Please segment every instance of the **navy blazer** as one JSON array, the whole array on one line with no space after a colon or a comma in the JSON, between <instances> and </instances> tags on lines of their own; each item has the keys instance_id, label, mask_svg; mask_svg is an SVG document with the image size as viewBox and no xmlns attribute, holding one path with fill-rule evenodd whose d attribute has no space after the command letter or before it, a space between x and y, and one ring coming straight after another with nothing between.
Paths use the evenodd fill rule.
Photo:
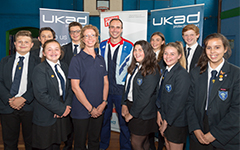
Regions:
<instances>
[{"instance_id":1,"label":"navy blazer","mask_svg":"<svg viewBox=\"0 0 240 150\"><path fill-rule=\"evenodd\" d=\"M40 49L40 48L36 49L31 50L31 53L37 57L41 58L39 57Z\"/></svg>"},{"instance_id":2,"label":"navy blazer","mask_svg":"<svg viewBox=\"0 0 240 150\"><path fill-rule=\"evenodd\" d=\"M188 91L190 86L189 75L185 69L179 64L181 63L176 63L164 79L164 80L160 93L160 99L159 97L156 103L163 120L166 120L167 122L170 126L172 125L178 127L182 127L187 126L187 121L185 108L188 95Z\"/></svg>"},{"instance_id":3,"label":"navy blazer","mask_svg":"<svg viewBox=\"0 0 240 150\"><path fill-rule=\"evenodd\" d=\"M69 67L72 58L74 54L73 53L72 42L69 43L63 46L64 55L62 59L61 60L66 63L67 63Z\"/></svg>"},{"instance_id":4,"label":"navy blazer","mask_svg":"<svg viewBox=\"0 0 240 150\"><path fill-rule=\"evenodd\" d=\"M190 68L190 72L191 70L192 69L197 66L198 61L203 51L203 47L202 47L199 45L198 45L195 51L191 61ZM184 47L184 52L186 57L186 47Z\"/></svg>"},{"instance_id":5,"label":"navy blazer","mask_svg":"<svg viewBox=\"0 0 240 150\"><path fill-rule=\"evenodd\" d=\"M54 72L51 67L47 62L45 59L45 61L36 66L34 70L32 81L33 85L33 89L35 98L34 105L33 119L33 123L40 126L49 126L55 123L57 119L53 117L55 113L61 117L65 110L67 105L71 107L72 97L72 93L73 95L70 85L70 81L67 77L68 69L67 63L61 62L61 67L66 77L66 87L65 102L62 102L61 99L59 92L59 88L57 78Z\"/></svg>"},{"instance_id":6,"label":"navy blazer","mask_svg":"<svg viewBox=\"0 0 240 150\"><path fill-rule=\"evenodd\" d=\"M5 114L9 114L13 112L14 110L9 104L9 98L12 98L12 94L11 96L10 91L12 84L12 70L16 55L15 53L14 55L10 55L6 57L2 58L0 65L0 109L0 113ZM36 57L30 52L29 60L28 65L27 90L22 96L22 97L26 99L25 105L24 105L23 109L26 111L33 111L32 100L33 102L33 93L31 79L33 72L34 67L38 64L40 63L40 61L39 57Z\"/></svg>"},{"instance_id":7,"label":"navy blazer","mask_svg":"<svg viewBox=\"0 0 240 150\"><path fill-rule=\"evenodd\" d=\"M152 74L148 75L144 77L142 76L140 71L137 73L133 80L133 104L130 110L129 111L131 115L135 118L139 118L145 120L151 119L156 117L157 111L155 103L156 103L157 93L156 95L160 76L158 71L156 69L156 72ZM122 97L122 104L125 105L126 105L125 96L125 90L124 93Z\"/></svg>"},{"instance_id":8,"label":"navy blazer","mask_svg":"<svg viewBox=\"0 0 240 150\"><path fill-rule=\"evenodd\" d=\"M240 68L237 67L225 61L220 73L218 75L212 88L210 95L208 109L208 120L210 129L210 133L217 139L211 143L214 147L221 148L228 150L235 150L239 149L240 143L240 106ZM196 140L196 138L193 131L200 128L203 132L203 119L204 115L207 96L208 76L208 72L207 70L200 75L200 68L198 67L191 70L191 84L187 106L187 111L189 130L191 134L192 138Z\"/></svg>"}]
</instances>

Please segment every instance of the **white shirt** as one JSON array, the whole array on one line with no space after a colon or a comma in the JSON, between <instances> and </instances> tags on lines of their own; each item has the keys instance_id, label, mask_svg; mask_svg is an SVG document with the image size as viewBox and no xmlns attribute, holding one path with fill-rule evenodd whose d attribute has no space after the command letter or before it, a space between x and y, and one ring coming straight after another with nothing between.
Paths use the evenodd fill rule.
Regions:
<instances>
[{"instance_id":1,"label":"white shirt","mask_svg":"<svg viewBox=\"0 0 240 150\"><path fill-rule=\"evenodd\" d=\"M176 64L172 65L171 67L166 66L166 70L168 70L168 74L171 70L175 65ZM161 75L161 77L159 82L159 86L160 88L161 84L164 73ZM164 70L164 72L165 72L165 71Z\"/></svg>"},{"instance_id":2,"label":"white shirt","mask_svg":"<svg viewBox=\"0 0 240 150\"><path fill-rule=\"evenodd\" d=\"M187 65L188 71L187 69L188 73L190 71L190 67L192 59L198 45L197 41L195 44L190 47L187 45L186 46L186 56L188 52L188 48L191 48L190 53L187 60L188 67Z\"/></svg>"},{"instance_id":3,"label":"white shirt","mask_svg":"<svg viewBox=\"0 0 240 150\"><path fill-rule=\"evenodd\" d=\"M56 77L57 77L59 90L60 96L62 96L63 92L61 86L61 84L60 79L59 79L55 70L55 65L57 64L57 68L59 72L62 76L64 80L66 86L66 78L64 73L60 66L60 62L59 59L57 63L54 63L51 61L47 59L46 60L49 64L54 72Z\"/></svg>"},{"instance_id":4,"label":"white shirt","mask_svg":"<svg viewBox=\"0 0 240 150\"><path fill-rule=\"evenodd\" d=\"M140 69L142 65L138 66L140 65L137 63L138 67L139 66L134 73L132 76L131 82L130 85L129 92L127 96L127 99L132 102L133 100L133 93L132 95L133 91L133 81L136 75ZM131 76L131 74L128 74L127 77L125 91L126 91L129 80L129 79Z\"/></svg>"},{"instance_id":5,"label":"white shirt","mask_svg":"<svg viewBox=\"0 0 240 150\"><path fill-rule=\"evenodd\" d=\"M158 59L158 56L161 50L159 50L155 52L154 50L154 52L156 55L156 59Z\"/></svg>"},{"instance_id":6,"label":"white shirt","mask_svg":"<svg viewBox=\"0 0 240 150\"><path fill-rule=\"evenodd\" d=\"M209 92L208 88L209 90L209 85L210 79L212 75L211 74L212 71L215 70L217 71L216 77L217 77L225 61L224 57L223 60L221 64L219 64L219 66L217 68L213 69L211 68L209 62L208 63L208 79L207 94L207 98L205 108L206 111L208 107L208 100Z\"/></svg>"},{"instance_id":7,"label":"white shirt","mask_svg":"<svg viewBox=\"0 0 240 150\"><path fill-rule=\"evenodd\" d=\"M77 50L77 55L79 53L81 49L80 48L80 43L78 44L74 44L72 41L72 52L74 53L75 46L73 45L78 45Z\"/></svg>"},{"instance_id":8,"label":"white shirt","mask_svg":"<svg viewBox=\"0 0 240 150\"><path fill-rule=\"evenodd\" d=\"M17 64L19 61L20 59L18 58L22 56L23 58L24 56L23 63L22 73L19 89L18 94L15 95L15 97L20 97L27 91L28 75L28 65L30 53L29 52L23 56L21 55L17 52L16 51L16 56L13 64L12 73L12 83L14 80L15 73L17 65Z\"/></svg>"},{"instance_id":9,"label":"white shirt","mask_svg":"<svg viewBox=\"0 0 240 150\"><path fill-rule=\"evenodd\" d=\"M39 53L39 57L42 58L43 54L42 55L43 49L41 45Z\"/></svg>"}]
</instances>

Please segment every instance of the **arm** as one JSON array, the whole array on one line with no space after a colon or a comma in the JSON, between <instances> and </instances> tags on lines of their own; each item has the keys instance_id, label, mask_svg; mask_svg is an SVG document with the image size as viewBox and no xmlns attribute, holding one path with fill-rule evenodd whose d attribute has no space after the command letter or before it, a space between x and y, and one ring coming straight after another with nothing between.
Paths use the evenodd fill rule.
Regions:
<instances>
[{"instance_id":1,"label":"arm","mask_svg":"<svg viewBox=\"0 0 240 150\"><path fill-rule=\"evenodd\" d=\"M188 93L190 85L189 76L187 72L181 70L176 70L175 75L176 73L176 79L175 77L173 86L175 86L173 90L174 90L172 94L174 94L173 95L167 107L167 113L165 114L166 116L165 118L168 124L171 125L173 124L175 120L179 117L179 113L180 115L184 110L185 112L186 102L188 97Z\"/></svg>"},{"instance_id":2,"label":"arm","mask_svg":"<svg viewBox=\"0 0 240 150\"><path fill-rule=\"evenodd\" d=\"M37 101L44 107L53 113L58 115L61 116L62 116L66 108L66 105L58 100L50 94L52 93L54 89L48 89L51 88L55 88L53 87L49 87L47 78L48 76L45 69L41 68L38 66L36 67L35 67L32 80L34 93Z\"/></svg>"},{"instance_id":3,"label":"arm","mask_svg":"<svg viewBox=\"0 0 240 150\"><path fill-rule=\"evenodd\" d=\"M159 79L159 74L157 71L156 74L151 74L144 77L142 83L138 88L139 88L139 90L138 94L133 97L134 99L133 104L130 110L129 111L132 116L137 118L144 108L147 106L151 99L152 94L153 94L155 89L156 89ZM134 79L134 81L137 76L139 75L137 74ZM134 86L133 84L133 88L135 88Z\"/></svg>"},{"instance_id":4,"label":"arm","mask_svg":"<svg viewBox=\"0 0 240 150\"><path fill-rule=\"evenodd\" d=\"M92 117L96 118L101 115L96 108L93 107L87 99L84 93L80 87L79 84L80 86L80 80L78 79L71 79L71 81L72 89L76 97L79 101L88 111L88 112L92 112L90 113Z\"/></svg>"},{"instance_id":5,"label":"arm","mask_svg":"<svg viewBox=\"0 0 240 150\"><path fill-rule=\"evenodd\" d=\"M104 76L104 83L103 96L103 100L106 100L107 100L109 88L108 76L106 76L108 75ZM105 101L103 101L97 108L98 112L102 114L103 111L107 104Z\"/></svg>"}]
</instances>

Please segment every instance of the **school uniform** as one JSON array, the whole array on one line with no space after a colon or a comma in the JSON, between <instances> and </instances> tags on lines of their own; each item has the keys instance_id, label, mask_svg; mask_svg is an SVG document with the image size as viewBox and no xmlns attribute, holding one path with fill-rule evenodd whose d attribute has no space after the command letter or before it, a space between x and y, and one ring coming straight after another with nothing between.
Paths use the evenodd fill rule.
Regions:
<instances>
[{"instance_id":1,"label":"school uniform","mask_svg":"<svg viewBox=\"0 0 240 150\"><path fill-rule=\"evenodd\" d=\"M206 71L200 74L200 67L195 68L191 72L191 84L187 106L188 122L189 130L191 138L195 144L191 145L190 142L190 148L196 144L201 146L202 144L199 143L193 132L198 129L203 130L204 134L210 131L210 133L217 139L210 144L210 145L214 147L229 150L236 150L240 148L240 136L239 132L240 126L239 121L240 123L240 95L239 91L240 87L240 69L237 67L229 63L225 60L222 67L216 76L215 81L209 94L209 99L208 96L208 67ZM205 130L204 117L208 116L207 122L208 130ZM208 98L208 104L206 109L206 102Z\"/></svg>"},{"instance_id":2,"label":"school uniform","mask_svg":"<svg viewBox=\"0 0 240 150\"><path fill-rule=\"evenodd\" d=\"M170 134L172 129L168 129L174 127L178 128L182 128L183 126L183 132L187 126L187 121L185 109L187 99L188 95L189 86L190 86L189 76L185 69L179 64L181 63L176 63L172 68L170 67L171 68L166 67L166 69L170 69L166 76L165 75L164 80L161 84L159 90L157 102L156 101L157 106L162 118L162 120L166 120L168 124L168 126L166 130L165 131L165 135L168 140L175 143L184 143L186 139L183 139L185 135L182 137L179 137L179 139L175 139L169 136L175 136ZM169 130L168 135L166 132Z\"/></svg>"},{"instance_id":3,"label":"school uniform","mask_svg":"<svg viewBox=\"0 0 240 150\"><path fill-rule=\"evenodd\" d=\"M60 87L61 85L58 80L59 79L56 73L53 68L54 63L47 60L43 62L35 67L32 80L33 84L33 89L35 97L34 105L33 122L33 147L43 149L45 149L55 143L60 145L62 140L63 141L67 140L67 136L71 131L72 129L69 116L60 119L54 118L54 114L57 114L58 116L62 116L67 106L71 106L72 97L72 93L70 85L70 80L67 79L68 67L66 63L62 62L58 62L58 70L65 80L65 96L62 90L60 93Z\"/></svg>"},{"instance_id":4,"label":"school uniform","mask_svg":"<svg viewBox=\"0 0 240 150\"><path fill-rule=\"evenodd\" d=\"M62 59L62 61L68 64L69 67L71 60L74 55L74 50L75 46L73 45L77 45L77 55L79 53L81 49L80 48L80 44L75 44L71 42L63 46L64 56Z\"/></svg>"},{"instance_id":5,"label":"school uniform","mask_svg":"<svg viewBox=\"0 0 240 150\"><path fill-rule=\"evenodd\" d=\"M3 133L3 137L4 147L7 149L15 149L17 148L20 129L20 123L22 123L23 135L24 140L26 149L31 149L31 145L32 141L31 137L32 133L30 129L32 128L32 116L33 106L32 102L34 98L31 80L33 69L39 62L40 64L40 59L32 55L32 53L25 54L23 62L23 68L26 69L25 75L22 75L21 82L20 83L19 90L17 95L11 95L10 92L13 81L13 70L17 67L16 62L18 62L18 53L5 57L1 60L0 67L0 109L2 129ZM19 110L13 109L9 104L9 98L15 97L14 96L18 97L22 97L26 99L25 105ZM21 89L25 86L25 90L24 93L21 93ZM22 74L25 72L23 70ZM25 62L28 61L28 63Z\"/></svg>"},{"instance_id":6,"label":"school uniform","mask_svg":"<svg viewBox=\"0 0 240 150\"><path fill-rule=\"evenodd\" d=\"M188 50L186 49L191 48L189 57L190 58L186 59L188 67L187 65L187 71L190 72L193 68L197 66L198 61L203 51L203 48L197 43L194 44L194 45L190 47L188 46L184 47L184 52L186 57L188 52Z\"/></svg>"},{"instance_id":7,"label":"school uniform","mask_svg":"<svg viewBox=\"0 0 240 150\"><path fill-rule=\"evenodd\" d=\"M42 53L43 49L41 45L40 48L35 49L31 50L31 53L37 57L42 58L43 54Z\"/></svg>"},{"instance_id":8,"label":"school uniform","mask_svg":"<svg viewBox=\"0 0 240 150\"><path fill-rule=\"evenodd\" d=\"M155 106L156 101L157 95L156 96L158 83L160 77L159 73L156 69L156 72L148 75L144 77L141 73L141 70L137 70L137 71L133 76L131 80L129 80L131 75L129 74L128 74L126 82L125 91L124 93L122 97L122 105L127 105L129 110L129 112L133 117L134 118L130 120L128 124L129 129L133 134L140 135L146 135L152 132L156 132L157 130L156 117L157 111L156 104ZM129 81L133 81L130 84L129 93L127 92L127 86Z\"/></svg>"}]
</instances>

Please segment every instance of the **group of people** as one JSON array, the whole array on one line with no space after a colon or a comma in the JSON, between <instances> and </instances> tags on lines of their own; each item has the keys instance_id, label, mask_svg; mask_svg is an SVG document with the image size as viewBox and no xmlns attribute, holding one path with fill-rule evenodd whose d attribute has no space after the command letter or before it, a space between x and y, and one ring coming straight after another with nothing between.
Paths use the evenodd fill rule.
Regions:
<instances>
[{"instance_id":1,"label":"group of people","mask_svg":"<svg viewBox=\"0 0 240 150\"><path fill-rule=\"evenodd\" d=\"M112 110L114 105L118 115L120 134L120 150L144 150L155 149L154 138L156 132L158 132L158 150L162 149L165 144L167 150L182 150L188 134L190 135L190 150L234 150L240 148L240 116L240 69L226 61L231 54L231 50L227 39L221 33L214 33L207 36L204 41L204 48L198 44L199 30L195 25L191 24L185 26L182 31L182 36L186 44L185 48L180 41L165 43L165 36L160 32L153 33L149 42L142 40L133 43L122 37L123 23L119 18L110 20L109 27L110 38L99 43L99 31L95 26L89 25L83 26L77 22L70 23L68 29L72 41L62 47L55 39L55 32L49 27L40 28L38 38L41 43L41 48L31 51L33 45L31 32L23 30L18 32L15 37L16 54L3 58L0 63L0 109L3 141L5 150L17 150L20 124L22 124L22 132L25 145L25 149L54 150L59 150L61 142L65 142L64 150L72 149L73 139L75 150L104 150L108 148L111 134L111 120Z\"/></svg>"}]
</instances>

